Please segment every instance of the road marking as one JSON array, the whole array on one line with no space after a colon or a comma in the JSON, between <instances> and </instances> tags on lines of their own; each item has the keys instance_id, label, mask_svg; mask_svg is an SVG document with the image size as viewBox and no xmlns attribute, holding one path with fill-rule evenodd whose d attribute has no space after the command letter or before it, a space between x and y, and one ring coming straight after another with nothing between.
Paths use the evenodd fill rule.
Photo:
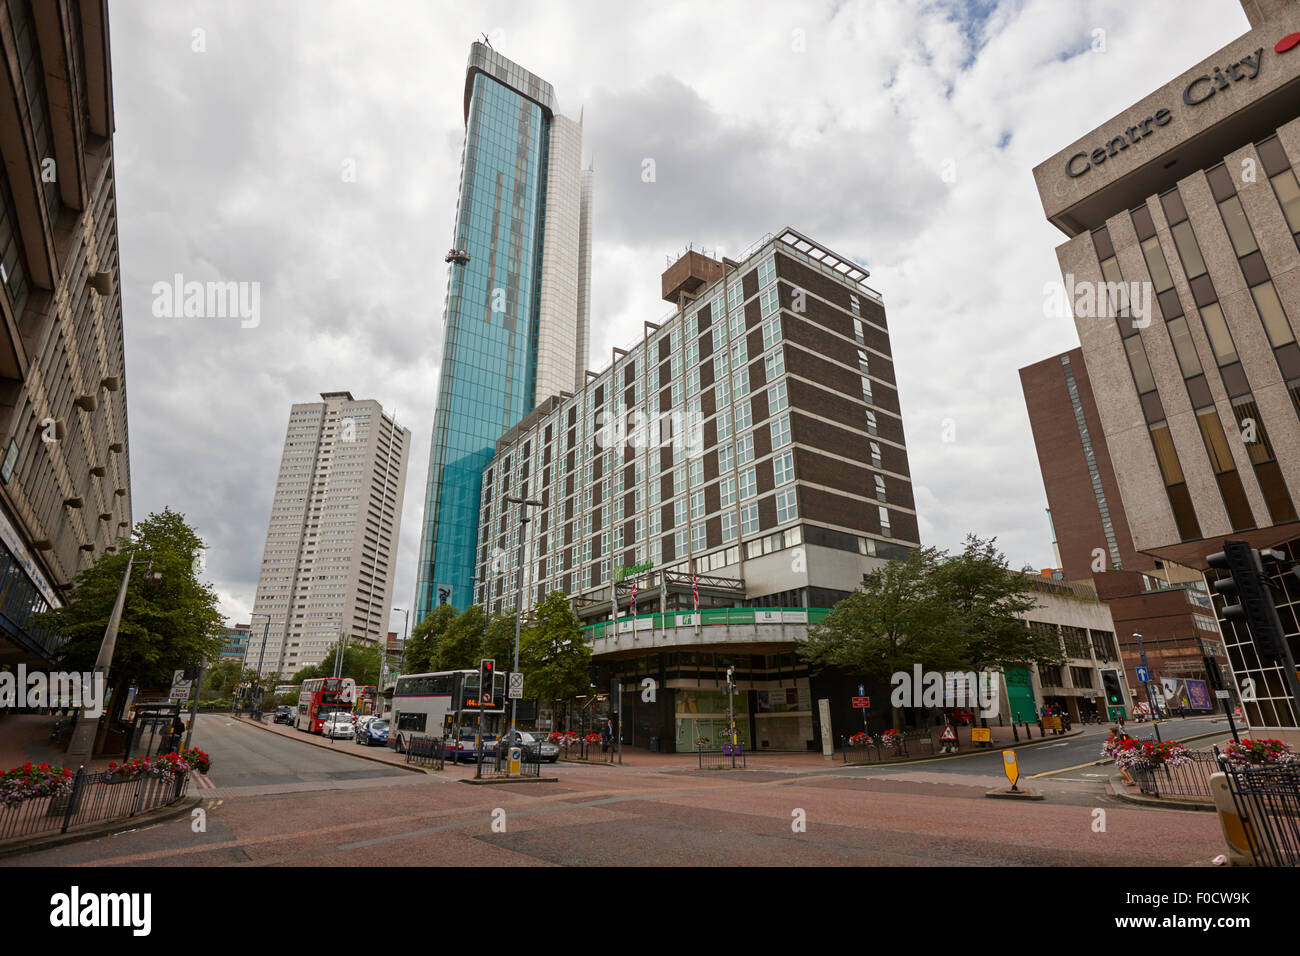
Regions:
<instances>
[{"instance_id":1,"label":"road marking","mask_svg":"<svg viewBox=\"0 0 1300 956\"><path fill-rule=\"evenodd\" d=\"M1106 761L1089 761L1089 762L1074 766L1030 775L1029 779L1033 779L1037 778L1050 776L1084 768L1096 766Z\"/></svg>"}]
</instances>

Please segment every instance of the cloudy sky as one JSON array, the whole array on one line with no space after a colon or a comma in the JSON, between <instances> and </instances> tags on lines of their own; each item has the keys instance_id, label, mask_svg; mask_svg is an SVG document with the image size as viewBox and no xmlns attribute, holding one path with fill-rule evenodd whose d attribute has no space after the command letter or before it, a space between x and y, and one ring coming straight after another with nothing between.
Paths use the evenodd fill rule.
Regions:
<instances>
[{"instance_id":1,"label":"cloudy sky","mask_svg":"<svg viewBox=\"0 0 1300 956\"><path fill-rule=\"evenodd\" d=\"M126 332L133 503L137 518L166 506L183 511L209 544L207 571L230 617L245 620L251 609L289 407L335 389L378 400L413 432L394 605L411 602L443 330L441 321L463 133L462 82L470 42L487 32L497 50L553 83L564 114L585 113L585 149L596 165L591 368L670 311L658 297L660 271L687 244L732 255L788 224L867 266L887 305L923 543L952 548L970 531L997 537L1014 564L1052 565L1046 503L1016 369L1078 344L1071 321L1043 317L1044 284L1059 279L1053 249L1064 238L1044 221L1031 167L1248 29L1236 0L1029 0L1025 2L459 3L356 0L110 0L119 220ZM151 287L178 274L189 280L260 282L260 320L155 318ZM641 181L645 158L655 159L656 182ZM944 441L944 419L952 419L956 441Z\"/></svg>"}]
</instances>

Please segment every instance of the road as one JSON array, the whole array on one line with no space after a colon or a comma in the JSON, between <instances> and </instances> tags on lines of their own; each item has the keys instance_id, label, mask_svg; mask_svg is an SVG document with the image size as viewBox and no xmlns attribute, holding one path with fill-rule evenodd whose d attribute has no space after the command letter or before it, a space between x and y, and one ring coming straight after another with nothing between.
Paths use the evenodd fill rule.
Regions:
<instances>
[{"instance_id":1,"label":"road","mask_svg":"<svg viewBox=\"0 0 1300 956\"><path fill-rule=\"evenodd\" d=\"M798 770L704 771L647 766L601 767L563 764L545 771L559 782L478 786L460 784L465 768L425 776L361 760L354 744L340 741L338 753L215 716L201 718L195 740L213 755L215 791L202 791L203 827L187 817L124 833L0 861L0 865L182 866L565 865L1108 865L1145 866L1206 864L1223 846L1214 814L1138 808L1107 799L1098 781L1041 778L1031 783L1047 797L1038 803L986 799L986 791L1003 783L996 754L877 769L810 765ZM1059 768L1095 755L1100 740L1095 733L1061 747L1025 748L1026 766Z\"/></svg>"}]
</instances>

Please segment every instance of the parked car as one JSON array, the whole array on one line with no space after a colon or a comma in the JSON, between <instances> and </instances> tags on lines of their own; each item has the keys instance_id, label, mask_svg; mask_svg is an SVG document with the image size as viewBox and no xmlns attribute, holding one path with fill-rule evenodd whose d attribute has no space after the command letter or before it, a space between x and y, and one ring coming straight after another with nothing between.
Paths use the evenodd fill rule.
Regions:
<instances>
[{"instance_id":1,"label":"parked car","mask_svg":"<svg viewBox=\"0 0 1300 956\"><path fill-rule=\"evenodd\" d=\"M525 759L531 761L544 760L548 762L557 762L560 752L559 747L550 741L546 735L541 732L515 731L504 734L502 746L507 748L520 745Z\"/></svg>"},{"instance_id":2,"label":"parked car","mask_svg":"<svg viewBox=\"0 0 1300 956\"><path fill-rule=\"evenodd\" d=\"M388 721L374 717L363 718L357 722L355 733L355 743L368 745L377 744L387 745L389 740L389 725Z\"/></svg>"},{"instance_id":3,"label":"parked car","mask_svg":"<svg viewBox=\"0 0 1300 956\"><path fill-rule=\"evenodd\" d=\"M355 726L352 714L345 712L335 712L325 722L322 729L323 736L331 739L349 737L355 735Z\"/></svg>"},{"instance_id":4,"label":"parked car","mask_svg":"<svg viewBox=\"0 0 1300 956\"><path fill-rule=\"evenodd\" d=\"M293 724L295 719L294 707L283 705L277 707L273 719L273 723Z\"/></svg>"},{"instance_id":5,"label":"parked car","mask_svg":"<svg viewBox=\"0 0 1300 956\"><path fill-rule=\"evenodd\" d=\"M958 708L947 711L947 717L950 722L957 726L964 726L968 724L974 724L975 716L971 710L962 708Z\"/></svg>"}]
</instances>

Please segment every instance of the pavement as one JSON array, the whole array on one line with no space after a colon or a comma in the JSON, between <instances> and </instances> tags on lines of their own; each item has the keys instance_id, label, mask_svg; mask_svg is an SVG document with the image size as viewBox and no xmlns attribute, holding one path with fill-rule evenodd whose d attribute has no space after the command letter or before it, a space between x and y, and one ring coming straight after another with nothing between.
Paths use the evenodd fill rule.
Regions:
<instances>
[{"instance_id":1,"label":"pavement","mask_svg":"<svg viewBox=\"0 0 1300 956\"><path fill-rule=\"evenodd\" d=\"M1069 865L1158 866L1203 865L1223 849L1215 815L1131 806L1108 795L1101 781L1042 776L1031 783L1045 798L1036 802L988 800L987 791L1006 785L1001 772L989 773L981 761L1001 759L995 754L978 754L905 765L847 767L806 754L757 756L747 771L691 771L692 755L644 754L618 769L562 762L547 771L557 782L476 787L454 786L472 767L419 775L360 756L361 746L339 740L333 752L290 729L262 729L218 715L206 715L196 728L195 743L212 754L215 790L201 792L204 827L196 833L190 817L3 860L0 865L197 865L250 866L487 865L520 866L575 865ZM1066 748L1029 747L1018 756L1039 752L1063 760ZM1095 753L1101 742L1093 736L1078 743Z\"/></svg>"}]
</instances>

